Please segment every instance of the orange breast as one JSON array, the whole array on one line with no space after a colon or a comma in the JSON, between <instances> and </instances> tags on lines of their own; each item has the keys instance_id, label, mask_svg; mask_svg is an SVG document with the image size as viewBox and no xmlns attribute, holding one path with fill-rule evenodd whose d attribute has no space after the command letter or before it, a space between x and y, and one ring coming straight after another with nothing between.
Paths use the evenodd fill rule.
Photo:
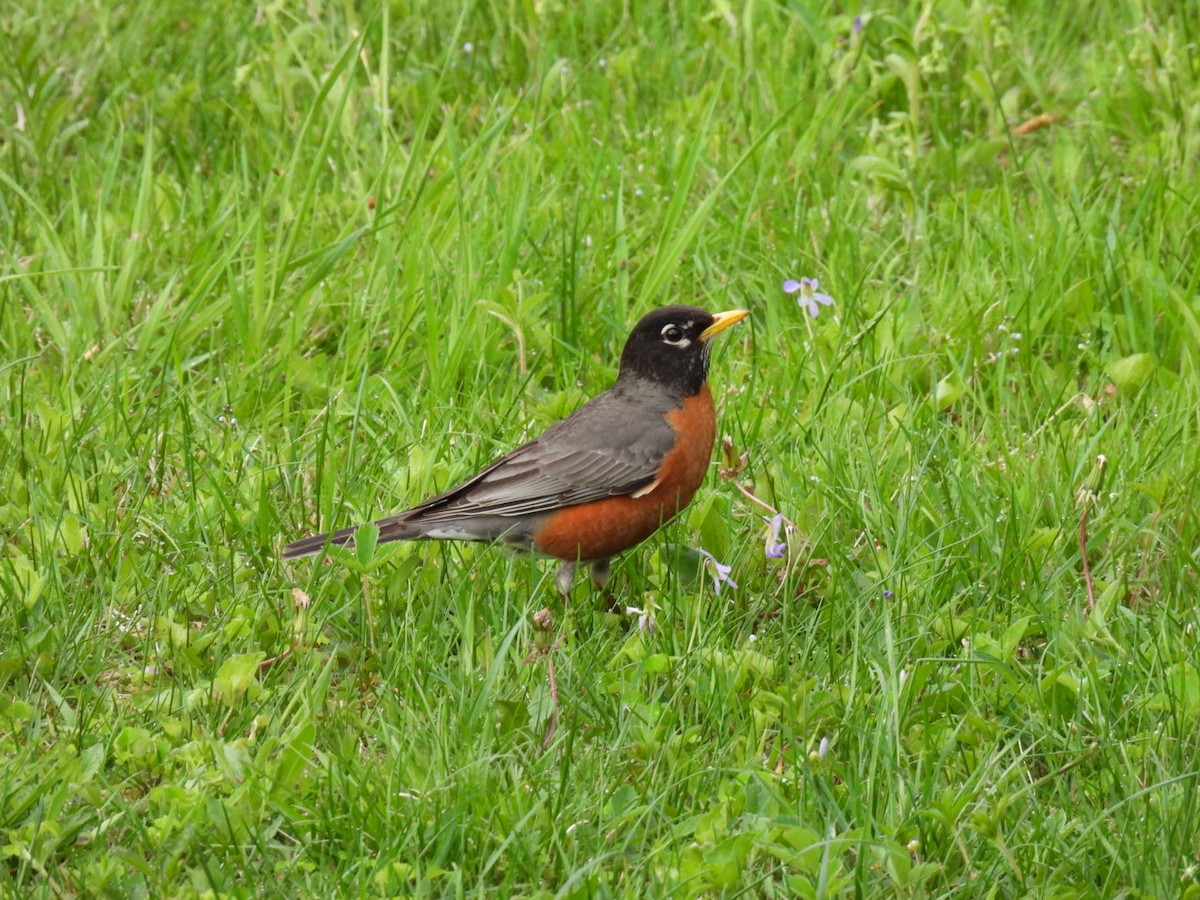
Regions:
<instances>
[{"instance_id":1,"label":"orange breast","mask_svg":"<svg viewBox=\"0 0 1200 900\"><path fill-rule=\"evenodd\" d=\"M626 495L566 508L552 516L537 532L533 542L540 552L565 560L591 561L605 559L630 548L644 540L688 505L707 473L715 436L715 410L710 390L705 384L699 393L684 400L682 406L667 413L665 417L678 436L675 447L664 459L657 478L640 496Z\"/></svg>"}]
</instances>

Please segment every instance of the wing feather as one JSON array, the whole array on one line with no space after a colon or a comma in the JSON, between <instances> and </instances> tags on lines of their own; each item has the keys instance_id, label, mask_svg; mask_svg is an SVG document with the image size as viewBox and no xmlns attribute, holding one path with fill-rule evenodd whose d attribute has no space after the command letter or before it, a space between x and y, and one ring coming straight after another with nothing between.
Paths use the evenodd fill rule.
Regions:
<instances>
[{"instance_id":1,"label":"wing feather","mask_svg":"<svg viewBox=\"0 0 1200 900\"><path fill-rule=\"evenodd\" d=\"M462 517L491 516L526 516L614 496L633 493L653 482L677 435L664 417L669 408L647 410L643 399L611 391L597 397L535 439L499 459L470 480L401 514L397 518L413 525L451 522Z\"/></svg>"}]
</instances>

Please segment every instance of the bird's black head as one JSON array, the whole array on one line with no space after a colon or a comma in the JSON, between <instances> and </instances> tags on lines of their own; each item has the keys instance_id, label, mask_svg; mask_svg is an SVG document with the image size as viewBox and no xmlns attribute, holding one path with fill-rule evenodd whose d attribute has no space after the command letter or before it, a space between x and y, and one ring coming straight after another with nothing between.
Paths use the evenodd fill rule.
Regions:
<instances>
[{"instance_id":1,"label":"bird's black head","mask_svg":"<svg viewBox=\"0 0 1200 900\"><path fill-rule=\"evenodd\" d=\"M662 385L680 397L692 396L699 392L706 379L712 338L750 314L747 310L734 310L713 314L699 308L682 305L671 305L649 312L635 326L625 345L620 366L619 381L635 379Z\"/></svg>"}]
</instances>

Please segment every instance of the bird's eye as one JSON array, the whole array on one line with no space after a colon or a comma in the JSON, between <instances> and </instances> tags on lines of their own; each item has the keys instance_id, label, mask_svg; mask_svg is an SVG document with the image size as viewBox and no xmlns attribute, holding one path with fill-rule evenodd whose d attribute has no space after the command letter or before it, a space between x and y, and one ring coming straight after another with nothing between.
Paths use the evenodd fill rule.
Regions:
<instances>
[{"instance_id":1,"label":"bird's eye","mask_svg":"<svg viewBox=\"0 0 1200 900\"><path fill-rule=\"evenodd\" d=\"M688 342L682 329L675 324L669 324L662 329L661 335L665 342L675 345L684 345L690 342Z\"/></svg>"}]
</instances>

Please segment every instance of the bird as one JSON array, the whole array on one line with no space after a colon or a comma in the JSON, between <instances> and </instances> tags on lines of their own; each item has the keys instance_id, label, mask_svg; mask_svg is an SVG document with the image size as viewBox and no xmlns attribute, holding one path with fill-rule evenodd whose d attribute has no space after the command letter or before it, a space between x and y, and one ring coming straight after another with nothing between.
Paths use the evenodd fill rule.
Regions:
<instances>
[{"instance_id":1,"label":"bird","mask_svg":"<svg viewBox=\"0 0 1200 900\"><path fill-rule=\"evenodd\" d=\"M640 544L687 507L707 474L716 433L715 406L707 383L712 339L750 314L745 308L713 313L688 305L670 305L648 312L634 326L623 348L616 383L534 438L492 462L466 481L413 507L375 522L378 543L405 540L448 540L493 542L561 561L554 580L560 594L568 599L579 564L588 564L593 585L604 592L613 557ZM353 543L357 526L295 540L282 549L283 559L295 559Z\"/></svg>"}]
</instances>

